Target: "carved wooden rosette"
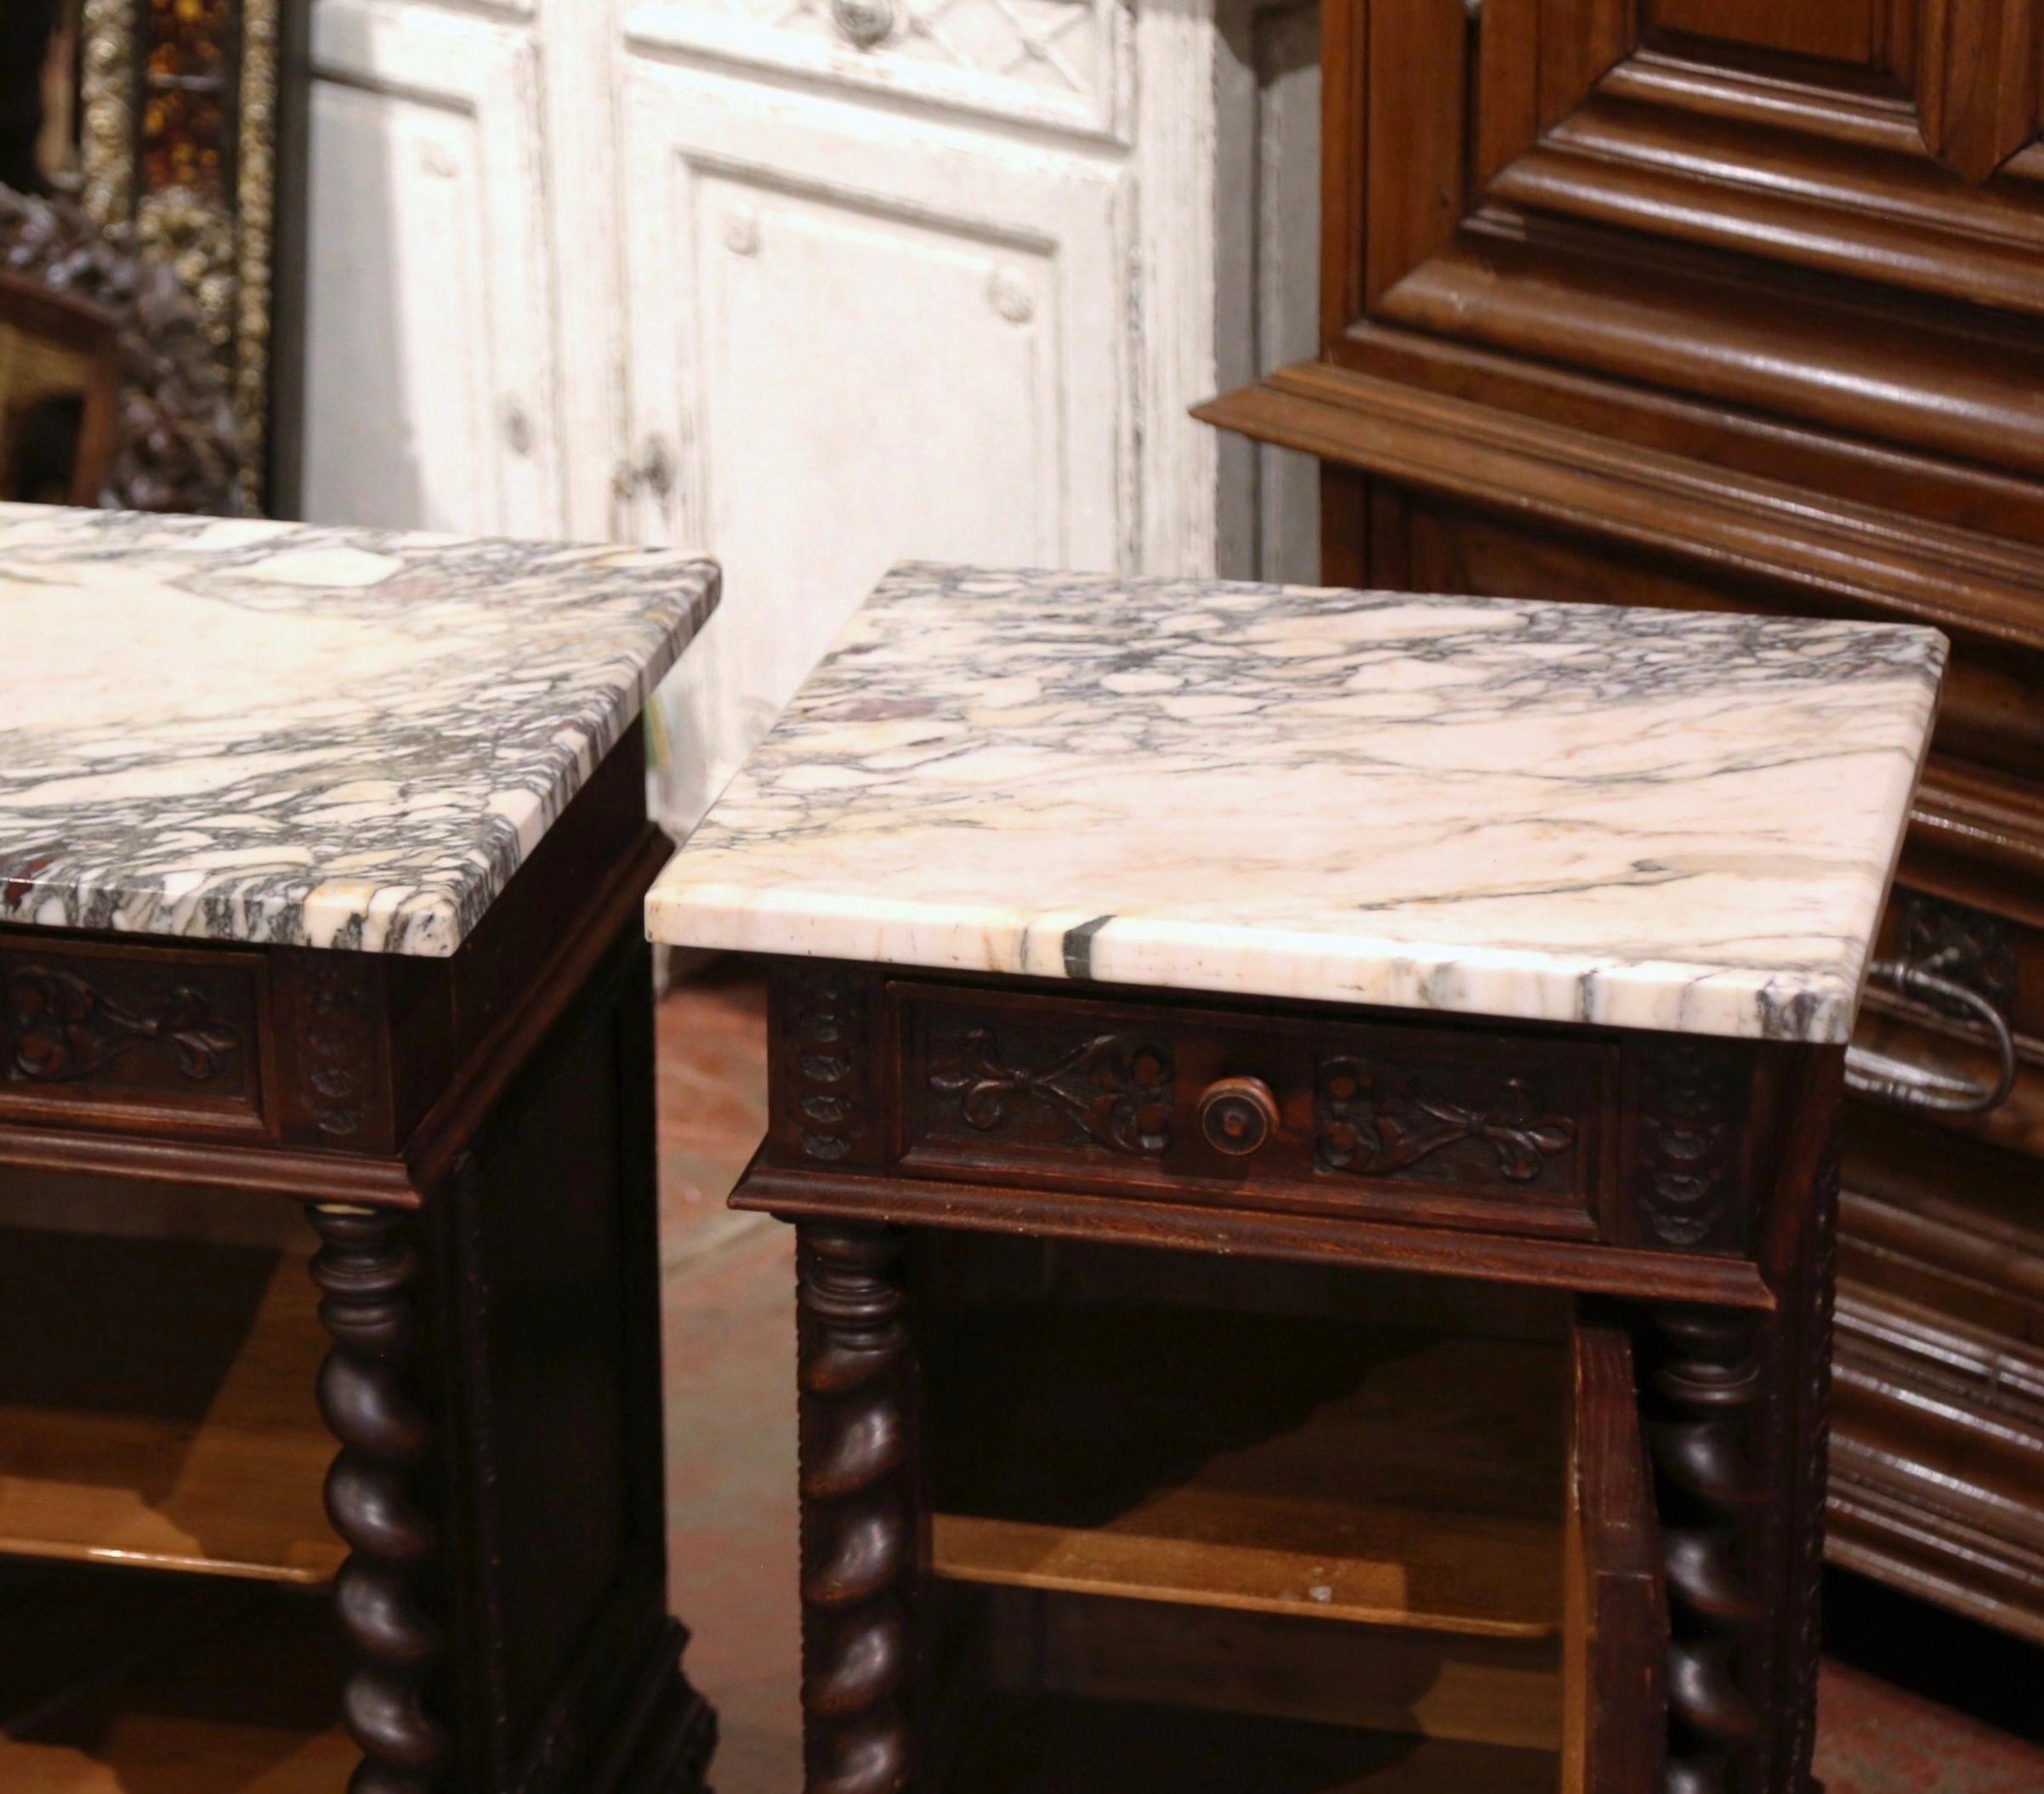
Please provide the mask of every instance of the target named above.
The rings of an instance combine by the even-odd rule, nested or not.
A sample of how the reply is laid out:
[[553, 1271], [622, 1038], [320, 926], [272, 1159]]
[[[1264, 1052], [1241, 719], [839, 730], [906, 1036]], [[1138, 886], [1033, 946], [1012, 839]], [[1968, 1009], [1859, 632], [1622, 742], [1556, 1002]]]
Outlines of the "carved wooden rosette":
[[1763, 1717], [1751, 1693], [1752, 1659], [1767, 1609], [1752, 1584], [1757, 1519], [1766, 1495], [1752, 1460], [1752, 1432], [1761, 1378], [1754, 1317], [1740, 1310], [1666, 1307], [1651, 1311], [1654, 1367], [1647, 1391], [1647, 1433], [1655, 1472], [1671, 1624], [1668, 1684], [1670, 1736], [1665, 1784], [1666, 1794], [1746, 1794]]
[[911, 1657], [911, 1613], [916, 1562], [910, 1379], [900, 1234], [888, 1228], [810, 1223], [798, 1229], [801, 1542], [806, 1794], [891, 1794], [907, 1786], [911, 1763], [910, 1722], [903, 1695]]
[[426, 1605], [423, 1584], [434, 1541], [416, 1485], [433, 1444], [430, 1425], [411, 1388], [417, 1341], [412, 1288], [421, 1267], [396, 1215], [314, 1204], [308, 1212], [322, 1242], [311, 1272], [322, 1293], [320, 1316], [335, 1343], [319, 1374], [321, 1410], [342, 1446], [326, 1479], [326, 1506], [333, 1525], [352, 1549], [336, 1581], [336, 1607], [352, 1659], [343, 1698], [345, 1721], [365, 1759], [350, 1781], [350, 1794], [433, 1794], [449, 1756], [448, 1734], [428, 1710], [428, 1693], [444, 1654], [442, 1631]]

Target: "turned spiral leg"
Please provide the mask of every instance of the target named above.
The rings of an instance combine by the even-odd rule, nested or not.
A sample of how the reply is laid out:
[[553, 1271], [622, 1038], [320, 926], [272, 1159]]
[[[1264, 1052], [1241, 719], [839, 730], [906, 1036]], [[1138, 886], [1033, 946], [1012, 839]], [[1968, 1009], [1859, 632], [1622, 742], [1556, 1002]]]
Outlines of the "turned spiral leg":
[[906, 1297], [900, 1277], [900, 1236], [883, 1228], [808, 1224], [799, 1229], [801, 1502], [806, 1794], [890, 1794], [906, 1786], [910, 1771], [910, 1733], [903, 1688], [911, 1660], [911, 1601], [915, 1569]]
[[1763, 1717], [1748, 1691], [1749, 1658], [1765, 1612], [1752, 1584], [1755, 1512], [1765, 1498], [1750, 1456], [1760, 1371], [1753, 1318], [1736, 1311], [1665, 1308], [1652, 1314], [1658, 1347], [1650, 1382], [1648, 1430], [1655, 1477], [1672, 1631], [1669, 1660], [1670, 1742], [1664, 1785], [1667, 1794], [1748, 1794]]
[[420, 1267], [397, 1216], [316, 1204], [308, 1211], [322, 1244], [313, 1259], [312, 1275], [322, 1294], [320, 1317], [335, 1343], [320, 1370], [318, 1391], [321, 1411], [342, 1447], [326, 1478], [326, 1501], [332, 1521], [351, 1550], [337, 1581], [335, 1605], [351, 1657], [343, 1702], [346, 1723], [365, 1757], [349, 1783], [350, 1794], [433, 1794], [450, 1751], [446, 1731], [426, 1709], [427, 1689], [442, 1659], [442, 1634], [422, 1598], [423, 1573], [433, 1550], [432, 1531], [417, 1493], [417, 1478], [433, 1443], [429, 1422], [410, 1391], [417, 1327], [412, 1290]]

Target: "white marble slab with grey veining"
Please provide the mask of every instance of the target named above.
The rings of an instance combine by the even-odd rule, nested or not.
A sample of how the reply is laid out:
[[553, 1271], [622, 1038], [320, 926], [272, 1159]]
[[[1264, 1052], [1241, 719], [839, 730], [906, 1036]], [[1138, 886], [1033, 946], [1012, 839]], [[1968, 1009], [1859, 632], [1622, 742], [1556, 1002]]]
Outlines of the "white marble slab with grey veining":
[[1837, 1042], [1847, 1038], [1933, 721], [1946, 643], [1929, 629], [1565, 605], [906, 565], [884, 581], [648, 899], [655, 938], [701, 947], [1739, 1036]]
[[0, 505], [0, 922], [436, 957], [451, 954], [640, 711], [649, 693], [712, 613], [719, 586], [714, 564], [677, 553]]

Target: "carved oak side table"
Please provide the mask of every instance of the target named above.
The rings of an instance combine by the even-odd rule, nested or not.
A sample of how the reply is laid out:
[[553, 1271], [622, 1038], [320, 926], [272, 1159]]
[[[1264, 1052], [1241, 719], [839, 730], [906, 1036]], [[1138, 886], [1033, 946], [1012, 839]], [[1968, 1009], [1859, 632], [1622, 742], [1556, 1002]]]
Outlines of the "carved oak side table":
[[733, 1200], [798, 1224], [806, 1751], [809, 1794], [1570, 1789], [1603, 1794], [1801, 1794], [1810, 1779], [1837, 1091], [1869, 947], [1933, 715], [1945, 644], [1933, 632], [1539, 604], [906, 567], [889, 577], [649, 897], [656, 940], [772, 955], [772, 1105], [769, 1135]]
[[[560, 1794], [699, 1786], [715, 1723], [678, 1669], [684, 1632], [667, 1612], [661, 1478], [650, 978], [639, 906], [668, 846], [645, 821], [640, 707], [716, 603], [715, 566], [669, 554], [0, 507], [0, 1584], [9, 1593], [0, 1626], [0, 1786], [315, 1792]], [[305, 1208], [317, 1255], [268, 1244], [278, 1196]]]

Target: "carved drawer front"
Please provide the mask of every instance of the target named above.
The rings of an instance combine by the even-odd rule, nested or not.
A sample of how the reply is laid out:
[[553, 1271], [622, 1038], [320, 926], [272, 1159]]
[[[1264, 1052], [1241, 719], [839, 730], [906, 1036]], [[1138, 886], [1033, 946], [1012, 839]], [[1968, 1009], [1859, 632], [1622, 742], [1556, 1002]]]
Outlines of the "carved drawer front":
[[899, 1076], [892, 1159], [900, 1173], [1158, 1195], [1194, 1202], [1364, 1215], [1581, 1238], [1596, 1236], [1606, 1184], [1615, 1167], [1620, 1049], [1614, 1042], [1428, 1022], [1343, 1022], [1166, 1004], [1125, 1005], [1028, 994], [945, 991], [901, 980], [889, 986]]
[[32, 932], [0, 937], [0, 1120], [105, 1121], [111, 1110], [141, 1109], [206, 1130], [248, 1131], [262, 1127], [259, 1022], [263, 1002], [261, 957], [224, 950], [196, 950], [37, 939]]

